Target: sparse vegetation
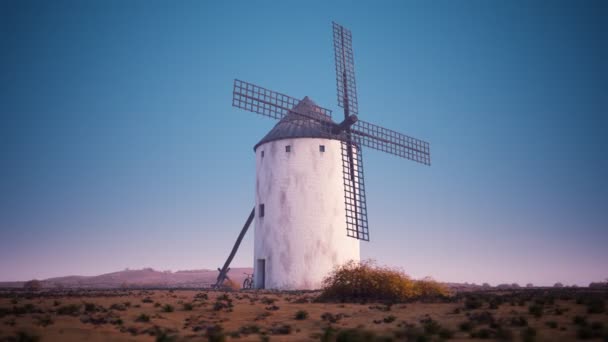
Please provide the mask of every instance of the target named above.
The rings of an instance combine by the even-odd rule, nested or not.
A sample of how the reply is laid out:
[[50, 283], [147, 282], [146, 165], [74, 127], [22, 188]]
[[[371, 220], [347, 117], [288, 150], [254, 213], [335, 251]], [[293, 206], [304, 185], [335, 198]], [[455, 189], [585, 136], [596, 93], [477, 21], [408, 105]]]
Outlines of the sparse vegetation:
[[214, 325], [216, 326], [209, 327], [206, 332], [209, 342], [224, 342], [226, 337], [224, 336], [226, 336], [224, 332], [223, 327], [219, 325]]
[[555, 321], [548, 321], [544, 324], [547, 324], [545, 325], [552, 329], [557, 329], [558, 325], [559, 324]]
[[587, 319], [586, 317], [577, 315], [573, 319], [573, 323], [574, 325], [585, 326], [587, 325]]
[[606, 308], [605, 307], [605, 303], [604, 299], [598, 298], [592, 298], [587, 301], [587, 312], [590, 314], [597, 314], [605, 312]]
[[474, 327], [472, 323], [468, 321], [458, 324], [461, 331], [469, 332], [473, 330], [473, 326]]
[[397, 317], [393, 315], [388, 315], [390, 316], [387, 316], [383, 318], [383, 322], [388, 324], [394, 322], [397, 318]]
[[28, 291], [38, 291], [42, 289], [42, 283], [38, 280], [34, 279], [24, 283], [23, 288]]
[[537, 336], [537, 331], [536, 329], [531, 327], [527, 327], [522, 330], [520, 335], [522, 339], [522, 341], [527, 342], [531, 342], [536, 340]]
[[43, 327], [45, 327], [54, 323], [52, 316], [47, 314], [47, 315], [40, 316], [36, 317], [35, 318], [37, 324]]
[[80, 307], [82, 306], [75, 304], [68, 304], [70, 305], [65, 305], [58, 308], [57, 310], [57, 314], [60, 315], [70, 315], [74, 316], [78, 314], [80, 311]]
[[303, 310], [300, 310], [296, 312], [295, 317], [296, 320], [303, 320], [307, 319], [309, 315], [307, 311]]
[[173, 306], [169, 304], [164, 304], [166, 305], [162, 306], [162, 311], [165, 312], [172, 312], [174, 311], [174, 307]]
[[239, 330], [240, 333], [246, 335], [252, 334], [256, 334], [260, 332], [260, 326], [259, 326], [255, 324], [248, 324], [248, 325], [241, 327]]
[[280, 324], [271, 328], [271, 333], [277, 335], [284, 335], [291, 334], [292, 330], [292, 329], [291, 325], [287, 324]]
[[[195, 336], [214, 341], [227, 339], [260, 340], [301, 340], [306, 339], [330, 341], [368, 339], [372, 341], [439, 341], [468, 338], [503, 341], [566, 340], [608, 340], [608, 315], [604, 313], [589, 313], [589, 307], [601, 307], [608, 297], [608, 293], [601, 290], [544, 287], [518, 290], [489, 290], [457, 293], [448, 297], [419, 297], [403, 303], [387, 300], [361, 300], [357, 303], [329, 302], [314, 304], [320, 292], [228, 292], [175, 290], [171, 292], [132, 289], [127, 291], [96, 291], [52, 290], [33, 293], [24, 290], [0, 292], [0, 340], [15, 341], [17, 332], [25, 327], [20, 322], [27, 322], [44, 341], [46, 332], [55, 336], [68, 323], [80, 328], [64, 332], [66, 340], [81, 340], [97, 326], [105, 324], [109, 339], [121, 337], [111, 334], [123, 334], [144, 337], [159, 341], [176, 341]], [[242, 324], [241, 310], [231, 310], [242, 304], [255, 324]], [[137, 308], [144, 300], [148, 303], [158, 303], [158, 309], [153, 310], [151, 305], [141, 305], [142, 309]], [[182, 328], [174, 326], [176, 318], [182, 320]], [[542, 309], [542, 317], [536, 319], [537, 311]], [[412, 313], [421, 319], [412, 322]], [[317, 310], [319, 306], [326, 308], [326, 312]]]
[[543, 311], [544, 309], [542, 305], [534, 304], [529, 306], [529, 313], [535, 317], [539, 318], [540, 317], [543, 315]]
[[33, 333], [25, 331], [18, 331], [15, 336], [14, 339], [8, 339], [8, 341], [27, 342], [36, 342], [40, 341], [40, 337], [37, 335]]
[[112, 310], [124, 311], [128, 309], [127, 308], [124, 304], [119, 303], [115, 303], [111, 305], [110, 308]]
[[470, 310], [478, 309], [482, 307], [483, 305], [483, 301], [482, 303], [481, 299], [476, 296], [468, 296], [465, 300], [464, 306], [465, 304], [465, 309]]
[[84, 306], [85, 312], [93, 312], [97, 311], [97, 308], [95, 304], [94, 303], [90, 303], [86, 302], [88, 303], [84, 303]]
[[239, 284], [231, 279], [226, 279], [223, 284], [226, 289], [232, 291], [237, 291], [241, 288], [240, 284]]
[[137, 317], [135, 321], [138, 322], [149, 322], [150, 320], [150, 316], [142, 313]]

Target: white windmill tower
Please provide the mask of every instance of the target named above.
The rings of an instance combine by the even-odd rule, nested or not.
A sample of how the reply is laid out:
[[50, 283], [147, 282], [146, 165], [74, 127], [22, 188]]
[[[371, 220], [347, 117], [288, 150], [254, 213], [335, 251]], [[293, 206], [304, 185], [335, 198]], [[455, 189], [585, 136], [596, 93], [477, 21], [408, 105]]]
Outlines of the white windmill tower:
[[255, 216], [254, 257], [254, 287], [286, 290], [320, 288], [323, 279], [336, 266], [351, 260], [359, 261], [359, 240], [369, 241], [361, 148], [365, 146], [430, 165], [429, 143], [359, 120], [352, 48], [352, 37], [350, 31], [334, 22], [333, 29], [339, 105], [344, 108], [344, 121], [336, 124], [331, 118], [331, 111], [318, 106], [307, 97], [301, 100], [235, 79], [233, 93], [233, 106], [281, 120], [254, 148], [256, 159], [256, 178], [255, 205], [228, 259], [220, 272], [216, 286], [220, 286], [227, 277], [229, 265], [249, 226]]

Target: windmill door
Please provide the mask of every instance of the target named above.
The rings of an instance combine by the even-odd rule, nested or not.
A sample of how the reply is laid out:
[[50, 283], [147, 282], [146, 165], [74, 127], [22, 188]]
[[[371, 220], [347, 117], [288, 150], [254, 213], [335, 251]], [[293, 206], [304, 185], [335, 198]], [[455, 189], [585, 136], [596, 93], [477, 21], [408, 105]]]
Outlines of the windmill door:
[[257, 259], [256, 272], [255, 279], [256, 285], [255, 283], [255, 288], [260, 289], [264, 289], [265, 287], [265, 259]]

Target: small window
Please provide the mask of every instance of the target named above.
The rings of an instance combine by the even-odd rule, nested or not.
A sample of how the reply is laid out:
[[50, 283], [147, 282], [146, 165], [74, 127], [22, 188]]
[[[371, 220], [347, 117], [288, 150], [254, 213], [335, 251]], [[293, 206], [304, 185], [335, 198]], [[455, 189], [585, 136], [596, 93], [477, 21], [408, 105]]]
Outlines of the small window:
[[264, 209], [265, 209], [264, 204], [260, 204], [259, 207], [259, 217], [264, 217], [265, 212]]
[[291, 152], [291, 146], [290, 145], [286, 145], [285, 147], [285, 151], [287, 152]]
[[325, 152], [325, 145], [319, 145], [319, 151], [321, 152]]
[[264, 156], [264, 152], [262, 149], [261, 154], [261, 158], [265, 157]]

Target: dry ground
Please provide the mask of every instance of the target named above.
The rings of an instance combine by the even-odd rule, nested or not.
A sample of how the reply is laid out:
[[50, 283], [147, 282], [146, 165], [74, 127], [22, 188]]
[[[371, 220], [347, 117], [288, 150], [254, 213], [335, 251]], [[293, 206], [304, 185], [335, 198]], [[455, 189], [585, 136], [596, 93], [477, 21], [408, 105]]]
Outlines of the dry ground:
[[[462, 341], [483, 338], [510, 340], [567, 341], [588, 337], [600, 341], [608, 341], [608, 313], [604, 304], [608, 295], [607, 291], [565, 290], [530, 290], [457, 294], [453, 298], [431, 302], [391, 303], [313, 303], [316, 293], [264, 292], [246, 291], [228, 292], [184, 290], [156, 290], [52, 291], [35, 293], [0, 291], [0, 341], [25, 340], [29, 337], [39, 337], [41, 341], [169, 341], [188, 340], [199, 341], [216, 340], [259, 341], [268, 340], [276, 341], [335, 340], [339, 336], [345, 340], [352, 340], [363, 335], [361, 330], [372, 331], [376, 338], [382, 336], [396, 340], [416, 340], [423, 341], [448, 339]], [[346, 336], [344, 329], [359, 328]]]

